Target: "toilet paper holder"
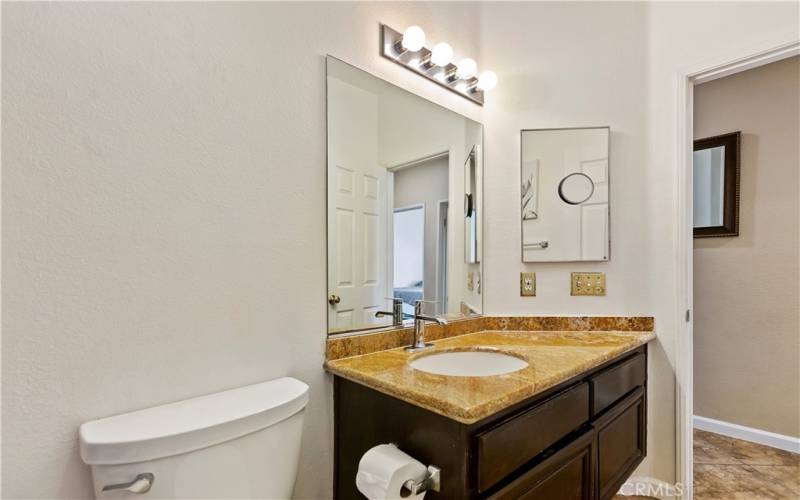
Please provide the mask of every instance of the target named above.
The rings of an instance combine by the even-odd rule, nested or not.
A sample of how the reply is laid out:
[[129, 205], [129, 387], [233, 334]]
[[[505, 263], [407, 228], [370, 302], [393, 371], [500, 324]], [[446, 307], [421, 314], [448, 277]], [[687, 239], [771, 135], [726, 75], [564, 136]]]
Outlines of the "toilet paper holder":
[[425, 478], [420, 481], [415, 481], [411, 479], [407, 481], [403, 484], [404, 488], [408, 489], [411, 493], [413, 495], [429, 491], [439, 492], [441, 484], [440, 473], [441, 472], [439, 468], [430, 464], [427, 468], [427, 474]]

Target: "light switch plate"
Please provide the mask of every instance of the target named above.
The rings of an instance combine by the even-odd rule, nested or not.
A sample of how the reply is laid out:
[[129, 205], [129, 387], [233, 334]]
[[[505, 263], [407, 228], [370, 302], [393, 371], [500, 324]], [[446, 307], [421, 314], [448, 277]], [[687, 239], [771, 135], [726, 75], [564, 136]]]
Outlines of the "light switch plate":
[[521, 272], [520, 275], [520, 296], [529, 297], [536, 296], [536, 274], [532, 272]]
[[571, 275], [571, 296], [606, 296], [606, 278], [605, 273], [599, 272], [573, 272]]

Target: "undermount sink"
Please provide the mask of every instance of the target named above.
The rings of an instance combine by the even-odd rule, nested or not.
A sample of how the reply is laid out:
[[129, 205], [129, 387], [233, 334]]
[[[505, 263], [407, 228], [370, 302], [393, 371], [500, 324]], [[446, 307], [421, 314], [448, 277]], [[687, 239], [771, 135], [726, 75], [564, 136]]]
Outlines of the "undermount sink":
[[502, 353], [485, 351], [455, 351], [430, 354], [419, 357], [409, 363], [412, 368], [429, 373], [450, 376], [465, 376], [478, 377], [498, 375], [514, 372], [526, 368], [529, 364], [520, 358]]

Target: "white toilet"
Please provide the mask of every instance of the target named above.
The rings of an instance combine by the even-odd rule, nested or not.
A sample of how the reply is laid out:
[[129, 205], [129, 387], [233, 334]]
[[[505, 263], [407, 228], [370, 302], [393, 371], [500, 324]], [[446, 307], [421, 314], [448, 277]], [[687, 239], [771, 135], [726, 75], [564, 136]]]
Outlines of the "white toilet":
[[293, 378], [282, 378], [214, 394], [84, 423], [80, 428], [80, 453], [84, 461], [91, 466], [96, 497], [101, 499], [150, 498], [168, 499], [177, 498], [187, 499], [212, 498], [283, 499], [291, 497], [298, 465], [304, 410], [308, 400], [308, 385]]

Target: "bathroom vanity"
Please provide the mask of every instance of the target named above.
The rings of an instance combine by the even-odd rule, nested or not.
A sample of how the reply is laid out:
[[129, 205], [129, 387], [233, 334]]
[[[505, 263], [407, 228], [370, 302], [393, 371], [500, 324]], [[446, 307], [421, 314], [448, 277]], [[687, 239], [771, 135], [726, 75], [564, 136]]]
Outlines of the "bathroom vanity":
[[421, 462], [441, 468], [441, 491], [428, 493], [428, 498], [464, 499], [468, 498], [611, 499], [646, 454], [647, 342], [653, 338], [652, 332], [581, 332], [481, 331], [440, 340], [432, 352], [487, 351], [517, 356], [529, 364], [525, 369], [505, 374], [479, 377], [438, 375], [415, 369], [409, 364], [431, 352], [408, 354], [401, 348], [327, 362], [328, 369], [335, 374], [335, 494], [338, 499], [362, 498], [354, 483], [360, 457], [375, 444], [392, 443]]
[[[371, 448], [390, 443], [426, 466], [438, 468], [440, 482], [426, 498], [458, 499], [501, 498], [606, 500], [614, 495], [646, 454], [647, 342], [653, 339], [653, 318], [587, 317], [483, 317], [483, 125], [330, 56], [326, 58], [327, 106], [327, 182], [328, 332], [326, 369], [334, 375], [335, 421], [335, 497], [344, 500], [364, 498], [355, 485], [360, 459]], [[609, 146], [612, 134], [608, 127], [522, 131], [520, 221], [523, 262], [605, 262], [610, 259]], [[360, 475], [362, 490], [388, 489], [385, 474], [394, 478], [392, 489], [408, 486], [405, 475], [375, 473], [371, 457]], [[520, 294], [535, 297], [534, 278], [526, 290], [521, 279]], [[404, 455], [400, 462], [420, 470], [420, 465]], [[605, 282], [593, 289], [592, 295], [605, 295]], [[432, 480], [410, 485], [428, 488]], [[564, 286], [572, 283], [572, 277], [565, 274]]]

